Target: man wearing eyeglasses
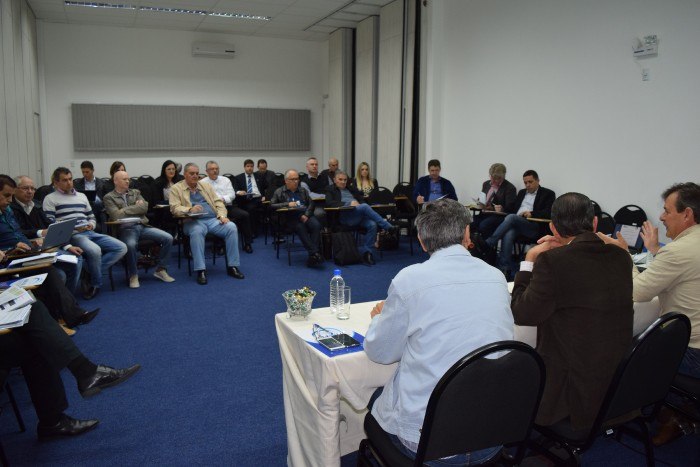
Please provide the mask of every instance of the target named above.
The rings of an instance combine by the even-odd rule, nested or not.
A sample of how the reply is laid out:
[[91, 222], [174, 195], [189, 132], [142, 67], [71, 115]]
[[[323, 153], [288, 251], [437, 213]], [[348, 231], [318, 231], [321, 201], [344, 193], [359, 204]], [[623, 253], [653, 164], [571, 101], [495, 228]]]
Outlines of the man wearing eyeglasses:
[[[27, 176], [21, 175], [15, 178], [16, 187], [13, 200], [10, 206], [23, 234], [29, 239], [36, 238], [39, 243], [46, 235], [48, 227], [51, 223], [41, 208], [33, 200], [36, 190], [34, 181]], [[55, 267], [65, 273], [66, 287], [74, 294], [77, 287], [83, 263], [82, 255], [83, 251], [79, 247], [68, 244], [62, 247], [60, 251], [77, 256], [77, 262], [57, 262]]]
[[308, 254], [307, 266], [311, 267], [322, 263], [323, 259], [319, 251], [319, 245], [321, 226], [319, 222], [313, 215], [315, 207], [308, 191], [304, 188], [299, 186], [300, 176], [296, 170], [288, 170], [285, 174], [285, 186], [278, 188], [274, 193], [271, 200], [271, 208], [275, 210], [283, 208], [290, 210], [284, 213], [279, 213], [283, 218], [287, 227], [298, 235]]

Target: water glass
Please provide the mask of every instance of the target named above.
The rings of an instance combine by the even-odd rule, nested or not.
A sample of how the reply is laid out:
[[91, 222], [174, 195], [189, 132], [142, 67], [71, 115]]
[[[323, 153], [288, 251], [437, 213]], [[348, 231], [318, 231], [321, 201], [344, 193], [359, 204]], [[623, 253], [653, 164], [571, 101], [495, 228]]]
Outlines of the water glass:
[[344, 299], [343, 306], [338, 310], [337, 317], [340, 320], [345, 320], [349, 319], [350, 313], [349, 315], [351, 303], [351, 287], [343, 287], [343, 297]]

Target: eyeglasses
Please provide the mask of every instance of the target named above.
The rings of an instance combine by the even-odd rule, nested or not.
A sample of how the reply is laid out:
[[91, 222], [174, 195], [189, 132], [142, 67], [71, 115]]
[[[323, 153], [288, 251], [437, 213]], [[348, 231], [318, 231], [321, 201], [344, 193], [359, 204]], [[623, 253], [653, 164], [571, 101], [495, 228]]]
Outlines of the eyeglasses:
[[22, 189], [21, 190], [29, 192], [32, 191], [36, 191], [36, 188], [32, 186], [23, 186], [18, 188]]
[[298, 181], [301, 179], [299, 178], [289, 178], [286, 180], [293, 181]]

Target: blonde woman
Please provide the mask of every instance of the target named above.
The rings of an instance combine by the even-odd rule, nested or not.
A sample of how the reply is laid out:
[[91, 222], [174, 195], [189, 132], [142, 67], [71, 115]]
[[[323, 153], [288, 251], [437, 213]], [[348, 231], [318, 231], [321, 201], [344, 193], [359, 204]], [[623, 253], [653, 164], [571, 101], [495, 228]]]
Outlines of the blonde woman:
[[358, 167], [356, 177], [351, 181], [351, 185], [359, 191], [363, 193], [364, 197], [367, 197], [374, 188], [378, 187], [378, 183], [377, 180], [372, 178], [369, 165], [365, 162], [362, 162]]

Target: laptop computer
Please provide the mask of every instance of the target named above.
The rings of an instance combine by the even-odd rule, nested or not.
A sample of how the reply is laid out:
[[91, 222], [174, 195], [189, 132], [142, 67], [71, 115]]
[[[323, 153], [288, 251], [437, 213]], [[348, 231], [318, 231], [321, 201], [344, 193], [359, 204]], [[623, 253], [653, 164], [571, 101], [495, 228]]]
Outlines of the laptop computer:
[[36, 251], [45, 251], [52, 248], [63, 246], [69, 242], [77, 223], [77, 219], [70, 219], [49, 225], [47, 233], [44, 238], [41, 246], [32, 250]]
[[97, 192], [94, 190], [87, 190], [83, 192], [84, 193], [88, 200], [91, 204], [95, 202]]

